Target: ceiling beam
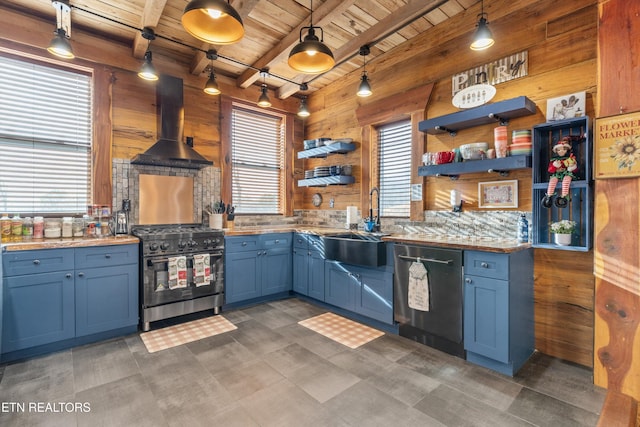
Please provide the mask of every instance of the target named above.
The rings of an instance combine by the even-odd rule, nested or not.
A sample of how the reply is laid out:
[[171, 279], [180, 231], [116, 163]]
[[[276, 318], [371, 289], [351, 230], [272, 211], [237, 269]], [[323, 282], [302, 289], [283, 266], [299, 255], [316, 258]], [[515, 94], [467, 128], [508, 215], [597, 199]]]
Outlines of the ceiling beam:
[[[167, 0], [146, 0], [140, 21], [140, 25], [143, 29], [145, 27], [156, 28], [164, 10]], [[136, 33], [133, 43], [133, 56], [137, 58], [143, 58], [149, 44], [148, 40], [144, 39], [141, 32], [136, 32]]]
[[[246, 20], [249, 14], [259, 2], [259, 0], [234, 0], [232, 5], [244, 21]], [[198, 75], [204, 72], [210, 61], [204, 52], [198, 51], [194, 56], [190, 68], [190, 72], [195, 75]], [[216, 48], [212, 44], [204, 43], [200, 48], [205, 51]]]
[[[373, 45], [406, 26], [416, 19], [443, 5], [448, 0], [430, 0], [425, 2], [414, 1], [396, 10], [357, 36], [348, 41], [342, 46], [333, 52], [337, 64], [347, 60], [359, 52], [359, 48], [364, 45]], [[282, 100], [294, 94], [299, 90], [299, 86], [287, 82], [276, 91], [276, 96]], [[294, 80], [297, 78], [307, 76], [303, 74], [299, 74]]]
[[[260, 76], [259, 70], [263, 68], [268, 68], [273, 64], [282, 60], [287, 60], [283, 57], [298, 43], [301, 29], [306, 26], [309, 26], [309, 20], [307, 18], [294, 29], [262, 57], [251, 65], [257, 69], [248, 69], [239, 76], [237, 80], [238, 87], [246, 88], [252, 85]], [[355, 3], [355, 0], [326, 0], [318, 9], [313, 12], [314, 21], [314, 26], [321, 26], [329, 24], [332, 20], [334, 16], [338, 16], [348, 9], [351, 5]]]

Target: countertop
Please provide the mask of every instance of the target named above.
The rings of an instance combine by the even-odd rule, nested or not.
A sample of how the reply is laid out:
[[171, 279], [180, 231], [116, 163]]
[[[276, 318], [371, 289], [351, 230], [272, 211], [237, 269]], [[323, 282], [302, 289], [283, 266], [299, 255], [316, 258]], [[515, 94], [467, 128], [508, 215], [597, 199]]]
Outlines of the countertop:
[[136, 237], [127, 235], [121, 235], [117, 236], [96, 238], [83, 238], [45, 239], [17, 242], [2, 243], [2, 252], [29, 250], [46, 249], [69, 248], [104, 246], [126, 244], [138, 244], [140, 240]]
[[[485, 237], [453, 237], [425, 234], [383, 234], [382, 240], [397, 243], [430, 246], [446, 248], [503, 253], [509, 253], [527, 249], [531, 247], [531, 243], [518, 243], [515, 239], [511, 240]], [[229, 229], [225, 229], [225, 236], [233, 236], [252, 235], [282, 232], [295, 232], [322, 235], [338, 233], [347, 233], [351, 232], [369, 234], [362, 231], [349, 230], [338, 228], [330, 228], [306, 226], [288, 226], [286, 227], [248, 227]]]

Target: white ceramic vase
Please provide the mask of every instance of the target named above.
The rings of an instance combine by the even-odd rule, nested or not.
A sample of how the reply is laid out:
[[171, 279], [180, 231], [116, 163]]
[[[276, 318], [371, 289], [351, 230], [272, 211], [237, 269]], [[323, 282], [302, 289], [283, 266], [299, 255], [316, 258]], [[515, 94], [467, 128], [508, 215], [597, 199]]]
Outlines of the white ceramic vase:
[[571, 244], [572, 234], [563, 234], [557, 233], [555, 234], [554, 235], [554, 240], [557, 245], [565, 246], [569, 246]]

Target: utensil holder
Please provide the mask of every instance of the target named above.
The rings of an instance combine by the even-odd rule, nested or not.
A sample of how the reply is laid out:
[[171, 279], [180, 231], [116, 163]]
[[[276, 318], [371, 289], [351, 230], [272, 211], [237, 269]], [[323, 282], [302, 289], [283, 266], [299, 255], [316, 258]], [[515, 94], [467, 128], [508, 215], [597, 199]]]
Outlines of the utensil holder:
[[213, 213], [215, 214], [210, 214], [209, 219], [209, 227], [213, 229], [222, 229], [223, 227], [223, 214], [217, 214]]

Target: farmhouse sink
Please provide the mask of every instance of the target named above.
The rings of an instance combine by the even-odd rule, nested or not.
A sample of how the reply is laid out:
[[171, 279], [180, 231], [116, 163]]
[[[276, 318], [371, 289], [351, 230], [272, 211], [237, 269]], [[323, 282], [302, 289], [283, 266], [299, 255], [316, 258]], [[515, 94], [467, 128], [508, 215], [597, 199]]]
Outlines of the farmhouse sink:
[[350, 264], [371, 267], [378, 267], [386, 264], [386, 243], [382, 241], [382, 237], [386, 234], [378, 233], [368, 233], [346, 232], [327, 235], [323, 236], [325, 251], [325, 259], [334, 260]]

